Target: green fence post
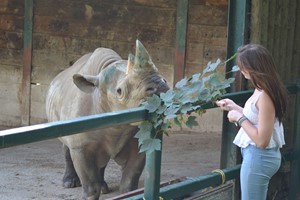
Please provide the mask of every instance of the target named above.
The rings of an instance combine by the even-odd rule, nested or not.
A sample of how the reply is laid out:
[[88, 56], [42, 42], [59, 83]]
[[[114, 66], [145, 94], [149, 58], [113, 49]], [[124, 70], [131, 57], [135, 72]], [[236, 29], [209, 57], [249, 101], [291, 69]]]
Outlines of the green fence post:
[[[244, 42], [248, 40], [248, 13], [250, 5], [249, 0], [230, 0], [228, 3], [228, 28], [227, 51], [227, 60], [236, 53], [238, 48], [244, 44]], [[238, 160], [238, 156], [237, 149], [232, 143], [233, 140], [237, 131], [236, 127], [229, 123], [227, 117], [227, 112], [224, 112], [223, 119], [222, 137], [221, 158], [220, 167], [225, 168], [236, 165]], [[245, 88], [245, 81], [241, 75], [236, 77], [235, 85], [232, 86], [229, 92], [234, 92], [239, 91]], [[235, 65], [235, 58], [226, 64], [226, 72], [231, 71], [231, 67]], [[239, 199], [240, 193], [239, 187], [235, 187], [234, 199]], [[234, 184], [239, 185], [239, 180], [236, 180]], [[232, 76], [232, 74], [228, 74], [227, 76]]]
[[[248, 8], [248, 1], [230, 0], [228, 7], [228, 29], [227, 52], [227, 60], [236, 53], [238, 48], [243, 45], [246, 35], [247, 24], [246, 15]], [[236, 148], [232, 144], [233, 138], [237, 130], [234, 126], [228, 122], [227, 115], [225, 111], [223, 119], [222, 151], [221, 160], [221, 168], [225, 168], [236, 164], [236, 152], [235, 154]], [[235, 85], [231, 87], [229, 92], [236, 92], [242, 90], [241, 77], [236, 77]], [[226, 63], [226, 71], [229, 72], [235, 64], [235, 59], [234, 59]], [[227, 76], [232, 76], [232, 74], [228, 74]]]
[[183, 78], [184, 78], [185, 70], [185, 66], [186, 46], [187, 24], [188, 24], [187, 20], [188, 14], [188, 0], [177, 0], [177, 10], [176, 23], [176, 27], [175, 56], [174, 74], [174, 78], [173, 85], [174, 85]]
[[293, 158], [291, 162], [291, 179], [290, 183], [289, 200], [296, 200], [298, 195], [298, 199], [299, 199], [300, 175], [300, 129], [300, 81], [299, 79], [297, 85], [298, 89], [296, 94], [295, 109], [295, 117], [294, 122], [295, 120], [295, 125], [293, 141]]
[[[144, 199], [147, 200], [158, 200], [159, 198], [160, 183], [161, 163], [161, 157], [162, 149], [161, 147], [161, 151], [154, 151], [150, 153], [146, 153], [146, 163], [145, 168], [144, 193]], [[161, 144], [162, 142], [162, 134], [161, 136], [160, 134], [159, 139], [161, 139]]]

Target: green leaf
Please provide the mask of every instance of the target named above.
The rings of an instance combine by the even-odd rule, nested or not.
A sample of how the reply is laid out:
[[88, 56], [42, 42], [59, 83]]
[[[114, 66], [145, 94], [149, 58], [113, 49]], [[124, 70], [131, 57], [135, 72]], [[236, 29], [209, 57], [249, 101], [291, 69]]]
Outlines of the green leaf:
[[196, 102], [198, 99], [199, 94], [197, 90], [197, 92], [188, 91], [184, 97], [183, 97], [181, 101], [182, 101], [182, 104], [186, 104]]
[[159, 106], [159, 107], [156, 111], [157, 114], [163, 114], [167, 108], [167, 106], [165, 105], [161, 105], [163, 106]]
[[198, 124], [197, 120], [196, 122], [196, 117], [194, 116], [189, 116], [187, 121], [186, 124], [187, 127], [192, 128], [193, 126], [197, 126]]
[[149, 118], [148, 122], [152, 124], [153, 127], [153, 123], [158, 121], [161, 117], [162, 116], [156, 113], [158, 112], [153, 112], [155, 113], [151, 113], [147, 116], [149, 116]]
[[148, 139], [144, 141], [140, 147], [140, 152], [145, 152], [150, 153], [156, 150], [159, 151], [161, 150], [161, 140], [156, 138], [152, 139], [153, 138], [149, 139]]
[[163, 124], [163, 120], [159, 118], [160, 119], [156, 119], [158, 120], [154, 122], [153, 125], [155, 129], [156, 129], [162, 125]]
[[210, 95], [210, 99], [208, 100], [214, 99], [218, 96], [221, 96], [222, 95], [220, 91], [215, 91]]
[[165, 122], [161, 127], [161, 130], [162, 132], [166, 132], [167, 128], [168, 130], [170, 126], [171, 128], [171, 122], [168, 120], [166, 120], [166, 124]]
[[147, 98], [147, 101], [142, 103], [142, 104], [145, 108], [146, 109], [150, 112], [149, 113], [155, 112], [159, 107], [161, 104], [161, 100], [158, 96], [154, 94], [153, 96]]
[[182, 127], [182, 122], [178, 119], [177, 115], [174, 119], [174, 122], [177, 126]]
[[181, 108], [181, 113], [185, 114], [193, 109], [193, 107], [191, 103], [187, 103], [189, 104], [184, 104]]
[[206, 68], [204, 69], [203, 74], [207, 74], [205, 73], [210, 72], [215, 71], [218, 66], [221, 62], [221, 60], [220, 59], [216, 59], [218, 60], [214, 63], [210, 62], [209, 61]]
[[188, 82], [187, 79], [184, 79], [180, 80], [180, 81], [176, 83], [175, 87], [179, 89], [180, 88], [184, 87], [187, 83]]
[[207, 82], [211, 85], [210, 86], [216, 87], [220, 85], [222, 85], [222, 80], [223, 78], [221, 74], [219, 73], [215, 73], [211, 75], [209, 81]]
[[210, 94], [210, 91], [206, 88], [205, 88], [201, 90], [198, 97], [199, 101], [205, 101], [205, 103], [207, 99]]
[[197, 74], [192, 75], [192, 79], [190, 81], [191, 83], [195, 83], [195, 82], [199, 81], [199, 79], [201, 75], [201, 73], [197, 73]]
[[170, 107], [166, 109], [165, 115], [165, 119], [172, 119], [176, 117], [177, 116], [176, 114], [179, 109], [179, 107], [175, 105], [171, 105]]
[[230, 79], [225, 79], [221, 85], [219, 85], [218, 89], [221, 90], [221, 89], [225, 89], [230, 87], [230, 83], [231, 84], [234, 82], [235, 78], [228, 78]]
[[169, 102], [170, 103], [172, 103], [172, 101], [175, 95], [173, 91], [171, 89], [169, 90], [165, 93], [162, 93], [161, 92], [160, 97], [165, 104]]
[[140, 124], [138, 125], [140, 126], [138, 126], [140, 130], [147, 131], [151, 131], [152, 129], [152, 123], [151, 123], [148, 121], [144, 121]]
[[236, 72], [240, 70], [240, 69], [236, 64], [234, 67], [233, 65], [231, 72]]
[[227, 82], [225, 83], [232, 84], [235, 80], [235, 78], [229, 78], [225, 80]]
[[139, 130], [134, 137], [137, 138], [138, 138], [139, 144], [142, 144], [144, 140], [151, 138], [151, 134], [153, 127], [153, 126], [150, 122], [146, 121], [142, 122], [139, 126]]

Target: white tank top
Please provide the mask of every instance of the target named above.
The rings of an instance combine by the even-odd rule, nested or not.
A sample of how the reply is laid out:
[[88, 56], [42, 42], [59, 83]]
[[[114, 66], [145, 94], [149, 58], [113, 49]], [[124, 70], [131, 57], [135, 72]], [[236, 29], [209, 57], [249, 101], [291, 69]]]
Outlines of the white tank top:
[[[272, 148], [277, 147], [281, 148], [285, 143], [284, 136], [284, 131], [282, 123], [280, 124], [277, 118], [275, 119], [272, 135], [269, 143], [267, 147], [265, 148]], [[260, 95], [260, 93], [256, 98], [251, 100], [249, 99], [246, 103], [243, 110], [243, 113], [247, 118], [254, 126], [258, 127], [258, 111], [255, 105]], [[243, 128], [241, 127], [236, 136], [233, 142], [236, 145], [242, 148], [246, 148], [249, 144], [256, 146], [256, 145], [250, 138]]]

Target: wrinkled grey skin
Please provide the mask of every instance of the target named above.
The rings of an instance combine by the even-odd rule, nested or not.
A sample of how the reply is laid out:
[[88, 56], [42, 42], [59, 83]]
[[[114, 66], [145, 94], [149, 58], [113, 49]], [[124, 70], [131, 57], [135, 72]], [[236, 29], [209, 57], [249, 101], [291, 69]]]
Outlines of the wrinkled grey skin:
[[[143, 45], [137, 39], [136, 46], [136, 52], [135, 56], [129, 55], [128, 60], [122, 60], [120, 56], [111, 49], [99, 48], [92, 53], [83, 56], [69, 68], [57, 75], [51, 83], [48, 92], [46, 102], [46, 112], [49, 121], [56, 121], [61, 120], [130, 108], [137, 107], [144, 101], [146, 97], [163, 92], [166, 92], [169, 88], [162, 76], [159, 73]], [[137, 139], [133, 137], [139, 129], [135, 126], [129, 124], [120, 126], [96, 130], [91, 131], [59, 138], [63, 144], [65, 153], [66, 167], [63, 181], [64, 187], [74, 187], [82, 185], [83, 189], [83, 199], [93, 200], [100, 198], [101, 188], [103, 193], [108, 192], [108, 187], [104, 180], [104, 171], [106, 166], [110, 159], [114, 159], [122, 168], [122, 176], [120, 184], [121, 193], [133, 190], [137, 188], [139, 179], [145, 164], [145, 155], [138, 152], [138, 146]]]

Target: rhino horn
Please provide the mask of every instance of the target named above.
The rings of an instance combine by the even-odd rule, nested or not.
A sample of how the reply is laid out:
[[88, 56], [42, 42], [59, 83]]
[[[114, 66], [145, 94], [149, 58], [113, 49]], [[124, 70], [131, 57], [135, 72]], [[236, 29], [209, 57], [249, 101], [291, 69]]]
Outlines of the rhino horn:
[[126, 74], [128, 74], [133, 70], [135, 57], [134, 56], [134, 55], [130, 53], [128, 57], [127, 71]]
[[133, 71], [136, 73], [154, 72], [156, 72], [158, 71], [153, 62], [148, 52], [141, 42], [138, 40], [136, 40], [136, 51], [135, 56], [133, 69], [129, 72]]
[[74, 74], [73, 77], [73, 81], [76, 86], [82, 91], [86, 93], [90, 93], [94, 91], [95, 87], [97, 87], [99, 84], [99, 80], [98, 76], [84, 75], [78, 74]]

